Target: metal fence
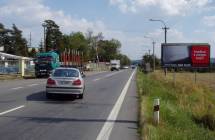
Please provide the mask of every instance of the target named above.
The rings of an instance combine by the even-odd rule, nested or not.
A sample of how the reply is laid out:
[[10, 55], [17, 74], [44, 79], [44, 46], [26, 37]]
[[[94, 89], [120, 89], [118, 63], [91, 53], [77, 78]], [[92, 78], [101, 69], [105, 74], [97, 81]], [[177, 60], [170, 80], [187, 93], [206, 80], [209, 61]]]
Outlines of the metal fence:
[[1, 60], [0, 63], [0, 74], [18, 74], [19, 72], [19, 61], [17, 60]]
[[34, 75], [35, 73], [35, 66], [33, 60], [25, 60], [25, 75]]
[[[19, 74], [21, 73], [20, 64], [21, 66], [20, 60], [0, 60], [0, 74]], [[25, 75], [30, 75], [34, 74], [34, 65], [32, 60], [25, 60], [25, 64], [24, 69], [25, 67], [24, 71], [25, 69]]]
[[85, 66], [85, 70], [90, 71], [105, 71], [110, 70], [109, 64], [108, 66], [106, 63], [107, 62], [100, 62], [98, 63], [87, 63]]
[[[0, 60], [0, 73], [1, 75], [16, 74], [21, 74], [21, 66], [23, 63], [22, 64], [21, 60]], [[85, 64], [85, 70], [90, 71], [105, 71], [110, 70], [110, 69], [109, 65], [104, 62], [101, 62], [97, 63], [89, 63]], [[35, 66], [33, 61], [31, 60], [24, 60], [24, 72], [24, 76], [34, 76], [35, 72]]]

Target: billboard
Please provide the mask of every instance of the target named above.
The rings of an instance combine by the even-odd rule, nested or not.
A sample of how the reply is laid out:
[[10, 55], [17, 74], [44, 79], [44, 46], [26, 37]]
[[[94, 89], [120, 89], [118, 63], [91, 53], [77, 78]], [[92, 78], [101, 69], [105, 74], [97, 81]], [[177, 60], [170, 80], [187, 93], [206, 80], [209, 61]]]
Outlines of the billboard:
[[161, 56], [162, 66], [165, 67], [176, 67], [193, 68], [191, 67], [200, 68], [209, 67], [210, 63], [210, 46], [209, 44], [197, 43], [166, 43], [162, 44]]

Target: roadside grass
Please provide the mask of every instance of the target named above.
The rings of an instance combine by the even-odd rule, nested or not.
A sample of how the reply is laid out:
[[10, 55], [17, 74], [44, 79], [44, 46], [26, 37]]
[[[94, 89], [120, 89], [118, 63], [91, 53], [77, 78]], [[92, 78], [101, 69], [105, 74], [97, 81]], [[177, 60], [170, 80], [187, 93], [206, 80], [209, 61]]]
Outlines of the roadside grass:
[[31, 74], [28, 75], [24, 75], [26, 76], [22, 77], [21, 74], [10, 74], [6, 75], [6, 74], [3, 75], [4, 74], [0, 75], [0, 81], [10, 80], [14, 80], [27, 79], [35, 79], [35, 76], [33, 75], [29, 75]]
[[[139, 113], [141, 139], [148, 140], [215, 140], [215, 92], [204, 84], [196, 83], [187, 76], [178, 76], [176, 79], [176, 83], [174, 86], [173, 83], [171, 73], [166, 77], [159, 71], [146, 75], [139, 71], [137, 73], [137, 83], [138, 91], [140, 98], [140, 115]], [[153, 123], [153, 99], [160, 98], [160, 123], [157, 127]]]
[[0, 81], [5, 80], [11, 80], [18, 79], [22, 79], [22, 77], [21, 76], [17, 74], [12, 74], [14, 75], [10, 74], [12, 75], [1, 75], [0, 73]]

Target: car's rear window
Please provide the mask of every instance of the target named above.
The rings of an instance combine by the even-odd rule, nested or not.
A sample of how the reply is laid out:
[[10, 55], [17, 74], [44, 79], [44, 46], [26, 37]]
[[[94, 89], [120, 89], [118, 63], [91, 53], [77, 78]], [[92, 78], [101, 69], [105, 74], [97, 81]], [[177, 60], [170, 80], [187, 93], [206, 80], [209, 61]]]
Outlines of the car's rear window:
[[69, 69], [56, 69], [53, 74], [54, 77], [78, 77], [79, 76], [79, 72], [77, 70]]

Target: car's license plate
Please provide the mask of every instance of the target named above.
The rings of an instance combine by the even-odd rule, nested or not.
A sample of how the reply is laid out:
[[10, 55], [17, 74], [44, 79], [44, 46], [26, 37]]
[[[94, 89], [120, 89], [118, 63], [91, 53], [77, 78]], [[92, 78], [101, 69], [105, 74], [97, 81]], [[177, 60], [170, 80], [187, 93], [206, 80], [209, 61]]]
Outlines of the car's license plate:
[[69, 84], [69, 81], [60, 81], [60, 84], [63, 85]]

